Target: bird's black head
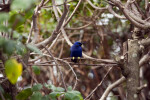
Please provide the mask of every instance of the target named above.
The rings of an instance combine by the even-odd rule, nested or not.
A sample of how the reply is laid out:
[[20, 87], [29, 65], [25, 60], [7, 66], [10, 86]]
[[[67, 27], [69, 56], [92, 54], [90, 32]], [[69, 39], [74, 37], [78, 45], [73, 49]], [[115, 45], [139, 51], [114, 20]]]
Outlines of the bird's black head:
[[77, 41], [77, 42], [74, 43], [74, 46], [81, 46], [82, 44], [82, 43]]

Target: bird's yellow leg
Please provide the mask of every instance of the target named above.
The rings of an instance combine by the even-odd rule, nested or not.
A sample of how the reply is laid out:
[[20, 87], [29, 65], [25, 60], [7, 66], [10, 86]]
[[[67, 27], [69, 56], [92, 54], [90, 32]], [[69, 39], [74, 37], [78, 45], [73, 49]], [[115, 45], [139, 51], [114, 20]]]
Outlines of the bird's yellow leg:
[[73, 61], [75, 58], [76, 57], [72, 57]]
[[77, 58], [80, 59], [80, 57]]

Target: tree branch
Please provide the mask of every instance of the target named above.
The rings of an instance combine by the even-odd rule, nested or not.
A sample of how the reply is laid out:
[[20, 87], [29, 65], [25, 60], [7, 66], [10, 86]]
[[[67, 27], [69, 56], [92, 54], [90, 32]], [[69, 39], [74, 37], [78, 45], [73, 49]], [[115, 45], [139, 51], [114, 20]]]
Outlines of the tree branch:
[[106, 98], [112, 89], [116, 87], [122, 83], [127, 79], [123, 76], [124, 77], [122, 77], [118, 80], [112, 84], [108, 87], [107, 88], [100, 99], [98, 100], [106, 100]]
[[101, 86], [106, 77], [109, 73], [113, 67], [111, 67], [107, 72], [100, 83], [93, 89], [95, 90], [91, 90], [93, 91], [83, 100], [87, 100], [90, 96], [92, 96], [94, 93], [98, 88], [99, 87]]
[[148, 39], [141, 39], [143, 40], [139, 41], [139, 45], [140, 44], [144, 46], [149, 46], [150, 44], [150, 38], [146, 38]]
[[64, 11], [57, 25], [55, 30], [53, 32], [51, 36], [43, 41], [37, 44], [36, 45], [36, 46], [41, 48], [43, 44], [44, 46], [52, 42], [57, 36], [61, 27], [62, 27], [64, 21], [68, 11], [68, 6], [66, 5], [64, 5]]
[[89, 0], [86, 1], [95, 9], [100, 10], [107, 10], [108, 6], [106, 7], [102, 7], [104, 8], [97, 7], [93, 4], [91, 4], [93, 3]]
[[109, 5], [108, 7], [108, 11], [114, 15], [116, 17], [120, 19], [126, 19], [126, 17], [118, 15], [118, 14], [113, 11], [112, 6], [113, 5]]
[[141, 58], [139, 62], [139, 66], [141, 66], [147, 62], [149, 61], [150, 57], [150, 50], [148, 53]]

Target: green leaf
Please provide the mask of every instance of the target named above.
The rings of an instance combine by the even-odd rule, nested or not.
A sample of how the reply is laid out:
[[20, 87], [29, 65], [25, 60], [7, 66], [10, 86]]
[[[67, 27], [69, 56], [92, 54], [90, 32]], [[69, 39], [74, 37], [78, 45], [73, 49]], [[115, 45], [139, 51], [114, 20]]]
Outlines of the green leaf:
[[32, 66], [32, 68], [35, 74], [38, 75], [40, 74], [40, 68], [37, 66]]
[[64, 93], [58, 92], [53, 92], [49, 94], [50, 98], [53, 100], [57, 100], [57, 96], [58, 97], [62, 94]]
[[83, 97], [82, 97], [80, 92], [76, 91], [67, 91], [64, 96], [64, 100], [83, 100]]
[[20, 55], [24, 55], [27, 51], [25, 47], [22, 43], [18, 41], [15, 47], [16, 47], [16, 53]]
[[70, 86], [68, 86], [67, 90], [70, 91], [72, 91], [72, 87]]
[[32, 87], [32, 91], [37, 91], [41, 90], [43, 86], [41, 84], [37, 84]]
[[16, 10], [23, 9], [24, 10], [30, 7], [35, 1], [36, 0], [13, 0], [12, 5], [11, 3], [11, 8], [12, 10]]
[[15, 42], [11, 40], [6, 40], [8, 41], [5, 41], [3, 49], [6, 54], [11, 55], [15, 50]]
[[29, 98], [29, 96], [33, 95], [32, 94], [32, 92], [31, 88], [27, 88], [27, 89], [21, 91], [16, 97], [17, 100], [25, 100]]
[[16, 83], [19, 76], [21, 75], [22, 71], [22, 64], [17, 62], [15, 59], [10, 59], [6, 61], [5, 64], [5, 72], [8, 79], [12, 84], [15, 84]]
[[44, 95], [46, 96], [43, 96], [41, 100], [49, 100], [49, 96], [48, 95]]
[[64, 92], [66, 90], [64, 88], [60, 87], [56, 87], [53, 85], [51, 85], [50, 89], [51, 89], [55, 92]]
[[34, 12], [34, 8], [31, 8], [31, 9], [25, 12], [25, 16], [23, 16], [27, 19], [31, 18], [32, 17]]
[[42, 94], [40, 92], [37, 92], [33, 93], [33, 94], [30, 99], [31, 100], [42, 100]]
[[11, 28], [12, 26], [13, 28], [13, 30], [19, 27], [24, 24], [26, 20], [25, 19], [25, 18], [17, 13], [12, 13], [12, 14], [8, 22], [9, 22]]
[[56, 87], [54, 91], [57, 92], [64, 92], [66, 90], [64, 88], [60, 87]]
[[41, 52], [35, 45], [31, 44], [27, 44], [27, 48], [30, 50], [35, 52], [39, 54], [43, 54]]

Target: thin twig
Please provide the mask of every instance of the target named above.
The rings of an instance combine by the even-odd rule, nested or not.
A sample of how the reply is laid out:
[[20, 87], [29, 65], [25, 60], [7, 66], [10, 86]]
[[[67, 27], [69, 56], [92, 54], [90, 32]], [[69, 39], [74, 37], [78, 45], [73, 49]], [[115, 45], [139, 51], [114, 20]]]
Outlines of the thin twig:
[[101, 86], [104, 81], [106, 77], [112, 69], [114, 67], [111, 67], [107, 72], [100, 83], [96, 86], [96, 88], [83, 100], [87, 100], [90, 96], [92, 96], [94, 93], [98, 88], [99, 87]]
[[91, 4], [93, 3], [89, 0], [86, 1], [95, 9], [100, 10], [105, 10], [109, 7], [102, 7], [104, 8], [97, 7], [93, 4]]
[[75, 8], [68, 19], [67, 20], [64, 25], [64, 27], [68, 24], [77, 10], [82, 1], [83, 0], [79, 0], [79, 1]]
[[61, 78], [66, 92], [67, 90], [67, 89], [64, 79], [63, 74], [61, 70], [57, 61], [50, 51], [43, 45], [43, 46], [47, 51], [54, 61], [55, 62], [58, 69], [61, 75]]
[[[116, 66], [116, 64], [92, 64], [80, 63], [71, 63], [67, 62], [71, 65], [78, 65], [91, 66], [99, 66], [103, 67], [101, 66], [105, 67], [107, 65], [108, 67], [111, 66]], [[56, 64], [43, 64], [38, 63], [34, 64], [27, 64], [30, 66], [36, 65], [37, 66], [56, 66]], [[66, 65], [66, 64], [59, 64], [59, 66], [63, 66]], [[58, 59], [57, 57], [56, 59]], [[61, 60], [63, 60], [62, 58]], [[68, 65], [69, 64], [67, 64], [67, 65]]]
[[80, 30], [85, 28], [91, 25], [92, 23], [93, 22], [89, 23], [83, 26], [75, 28], [64, 28], [67, 30]]
[[70, 68], [75, 76], [76, 80], [73, 88], [74, 90], [76, 88], [78, 79], [76, 74], [72, 67], [68, 62], [61, 59], [56, 58], [58, 59], [56, 60], [59, 60], [67, 64]]
[[106, 98], [112, 89], [116, 87], [122, 83], [127, 79], [123, 76], [124, 77], [122, 77], [118, 80], [109, 86], [107, 88], [100, 99], [98, 100], [106, 100]]
[[24, 67], [25, 67], [29, 74], [36, 83], [38, 83], [38, 82], [35, 77], [33, 77], [31, 73], [30, 72], [30, 71], [27, 66], [23, 61], [23, 60], [20, 59]]
[[65, 3], [64, 7], [64, 11], [55, 29], [50, 37], [41, 42], [35, 45], [38, 47], [42, 47], [42, 45], [46, 45], [45, 46], [55, 40], [55, 39], [59, 33], [59, 31], [62, 26], [68, 12], [68, 7]]

